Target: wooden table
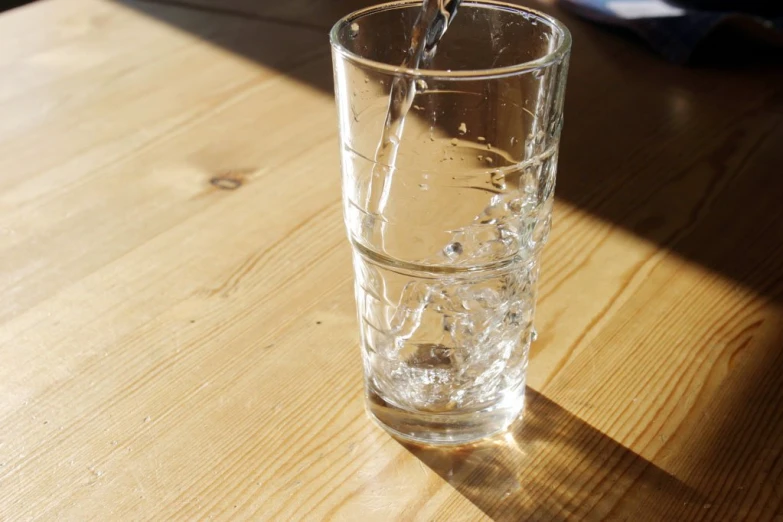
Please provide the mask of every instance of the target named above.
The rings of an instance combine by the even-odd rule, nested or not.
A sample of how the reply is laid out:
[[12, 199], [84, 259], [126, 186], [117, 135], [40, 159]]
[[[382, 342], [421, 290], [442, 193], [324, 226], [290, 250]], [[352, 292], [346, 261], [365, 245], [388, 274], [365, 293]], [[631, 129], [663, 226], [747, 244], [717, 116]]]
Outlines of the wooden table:
[[769, 66], [687, 69], [665, 63], [626, 38], [560, 14], [575, 34], [554, 228], [545, 258], [537, 323], [540, 335], [532, 350], [526, 419], [508, 435], [468, 448], [445, 450], [402, 445], [370, 422], [364, 412], [348, 246], [341, 221], [338, 150], [326, 29], [338, 15], [364, 2], [270, 2], [195, 0], [190, 6], [87, 0], [46, 0], [0, 15], [0, 461], [0, 520], [580, 520], [783, 520], [783, 74]]

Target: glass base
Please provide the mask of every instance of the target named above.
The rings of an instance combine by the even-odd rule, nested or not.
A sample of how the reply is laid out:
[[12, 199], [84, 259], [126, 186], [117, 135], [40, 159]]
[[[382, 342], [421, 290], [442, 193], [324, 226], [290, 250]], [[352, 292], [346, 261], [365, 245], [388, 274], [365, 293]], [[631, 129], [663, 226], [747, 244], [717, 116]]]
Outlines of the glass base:
[[521, 415], [524, 409], [524, 385], [520, 393], [507, 397], [490, 407], [472, 412], [450, 412], [446, 413], [414, 412], [402, 409], [383, 400], [373, 389], [368, 387], [366, 405], [370, 417], [395, 437], [420, 444], [441, 445], [461, 445], [478, 441], [504, 431]]

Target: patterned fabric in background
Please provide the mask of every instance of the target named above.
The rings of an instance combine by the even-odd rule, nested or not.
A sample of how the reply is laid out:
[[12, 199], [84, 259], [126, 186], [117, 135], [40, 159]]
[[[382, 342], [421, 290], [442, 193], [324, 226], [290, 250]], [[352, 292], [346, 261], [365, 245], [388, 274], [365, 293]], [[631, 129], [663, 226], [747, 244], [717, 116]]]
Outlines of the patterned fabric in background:
[[[581, 16], [595, 21], [629, 28], [647, 42], [653, 49], [672, 61], [679, 63], [687, 62], [700, 42], [706, 38], [715, 28], [723, 24], [737, 21], [750, 22], [760, 31], [773, 31], [783, 36], [783, 16], [764, 16], [728, 10], [710, 10], [685, 7], [683, 2], [677, 3], [660, 0], [559, 0], [563, 6]], [[768, 0], [773, 3], [783, 0]]]

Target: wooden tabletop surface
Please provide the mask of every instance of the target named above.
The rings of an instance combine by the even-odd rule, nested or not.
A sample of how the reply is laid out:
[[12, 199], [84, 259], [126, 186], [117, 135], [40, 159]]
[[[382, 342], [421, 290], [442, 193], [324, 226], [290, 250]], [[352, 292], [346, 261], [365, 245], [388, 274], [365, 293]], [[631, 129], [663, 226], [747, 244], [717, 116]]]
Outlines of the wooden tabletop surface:
[[525, 419], [506, 435], [466, 448], [446, 450], [400, 444], [365, 416], [349, 252], [341, 219], [337, 133], [326, 30], [339, 15], [366, 2], [192, 0], [176, 3], [46, 0], [0, 14], [0, 520], [525, 520], [782, 521], [783, 500], [783, 72], [769, 65], [687, 68], [665, 63], [632, 39], [556, 12], [574, 32], [554, 229], [545, 255]]

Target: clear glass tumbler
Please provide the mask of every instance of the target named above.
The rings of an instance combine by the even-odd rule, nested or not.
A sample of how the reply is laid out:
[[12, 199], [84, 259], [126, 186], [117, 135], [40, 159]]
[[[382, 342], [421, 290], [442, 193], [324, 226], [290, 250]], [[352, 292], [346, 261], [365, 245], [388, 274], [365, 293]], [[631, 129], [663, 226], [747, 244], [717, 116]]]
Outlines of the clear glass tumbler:
[[[498, 1], [464, 1], [427, 69], [402, 68], [420, 1], [400, 1], [353, 12], [333, 26], [331, 38], [342, 151], [344, 216], [353, 252], [356, 296], [369, 412], [384, 427], [400, 437], [424, 443], [457, 444], [476, 440], [506, 429], [523, 411], [529, 345], [535, 334], [533, 320], [540, 254], [550, 229], [564, 94], [571, 40], [568, 30], [551, 16]], [[379, 152], [394, 82], [411, 84], [412, 104], [394, 143], [393, 154]]]

